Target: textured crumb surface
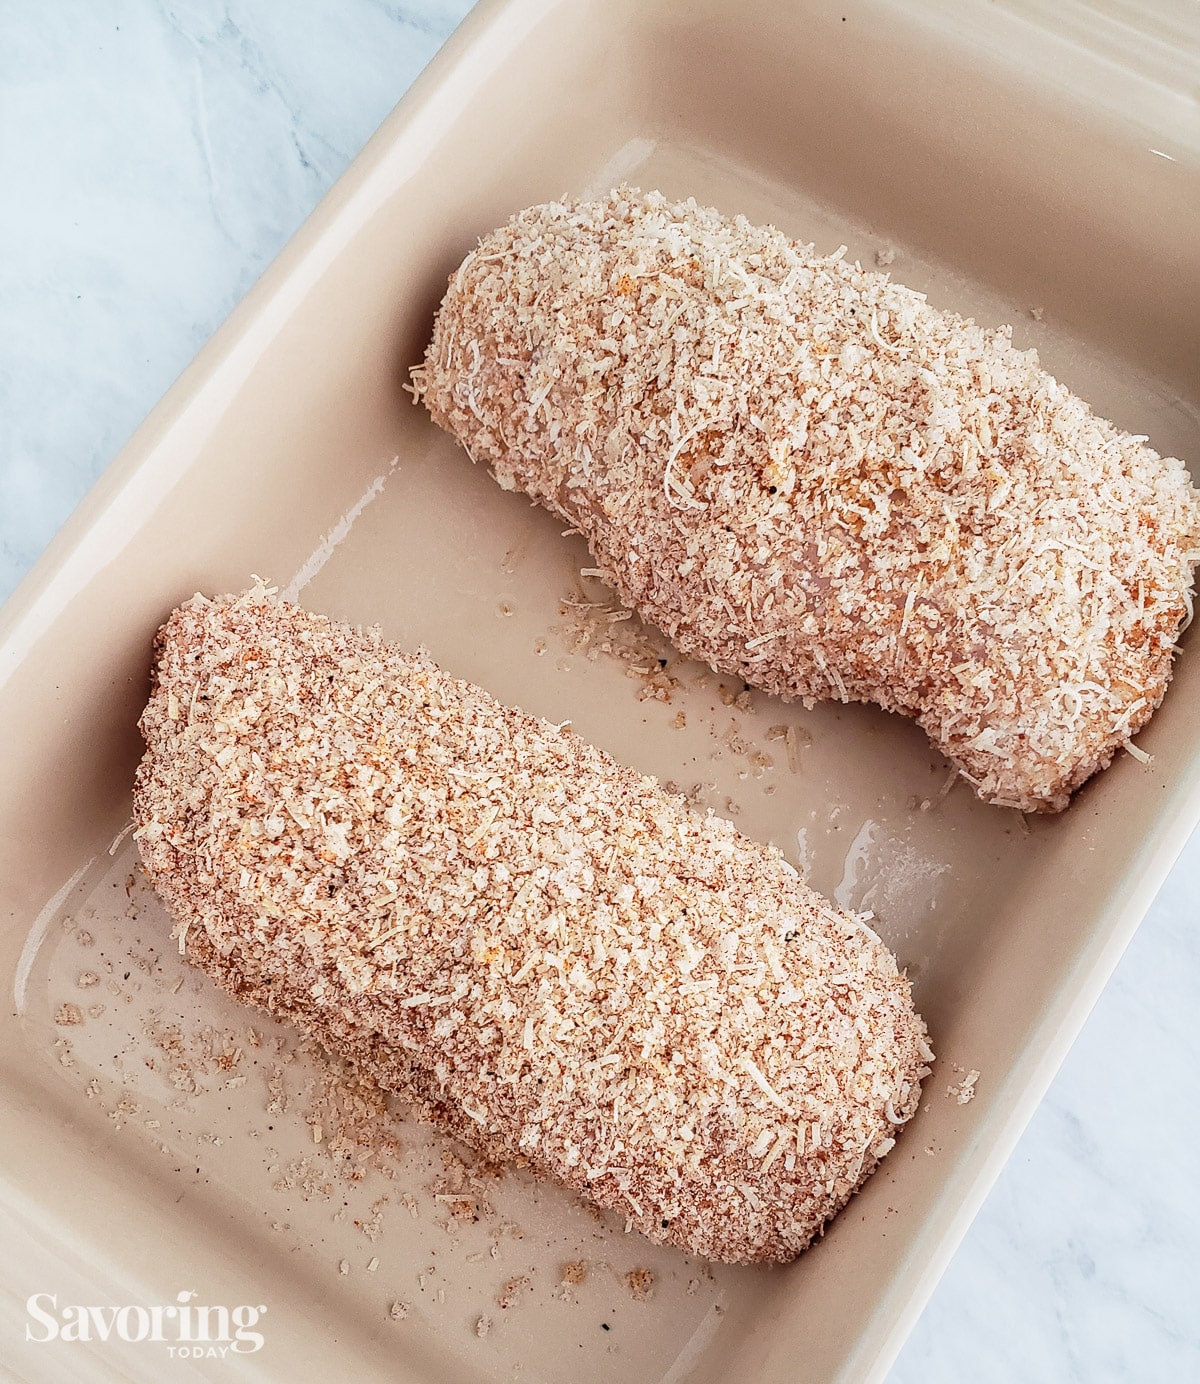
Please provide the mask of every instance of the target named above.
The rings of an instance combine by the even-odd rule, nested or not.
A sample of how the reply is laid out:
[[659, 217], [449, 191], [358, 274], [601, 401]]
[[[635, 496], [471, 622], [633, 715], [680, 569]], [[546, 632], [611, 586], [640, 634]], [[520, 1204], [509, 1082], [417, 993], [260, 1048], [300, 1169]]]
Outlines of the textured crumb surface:
[[179, 948], [234, 994], [293, 1022], [489, 1155], [518, 1158], [622, 1215], [651, 1238], [724, 1260], [787, 1259], [804, 1247], [892, 1146], [896, 1128], [915, 1111], [930, 1052], [905, 979], [873, 932], [813, 894], [777, 852], [744, 839], [725, 821], [700, 814], [569, 734], [512, 710], [381, 639], [297, 610], [259, 588], [236, 600], [193, 599], [160, 632], [154, 691], [141, 723], [147, 744], [135, 795], [136, 836], [150, 877], [175, 918]]
[[453, 277], [414, 388], [432, 414], [508, 487], [524, 490], [583, 532], [606, 581], [686, 653], [784, 698], [866, 700], [915, 718], [986, 800], [1027, 810], [1056, 810], [1148, 720], [1164, 694], [1200, 548], [1200, 505], [1183, 466], [1105, 421], [1012, 343], [1009, 328], [989, 329], [929, 306], [920, 294], [767, 229], [698, 206], [620, 189], [605, 200], [535, 206], [483, 240]]

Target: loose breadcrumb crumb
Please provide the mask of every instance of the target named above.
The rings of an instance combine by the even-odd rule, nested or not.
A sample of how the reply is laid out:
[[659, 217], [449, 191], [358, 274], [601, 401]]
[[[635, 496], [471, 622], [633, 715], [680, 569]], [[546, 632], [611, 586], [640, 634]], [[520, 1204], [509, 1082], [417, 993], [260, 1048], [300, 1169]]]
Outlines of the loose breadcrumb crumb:
[[976, 1094], [975, 1086], [980, 1076], [980, 1071], [972, 1069], [964, 1075], [959, 1082], [948, 1085], [947, 1094], [954, 1097], [958, 1105], [964, 1105], [970, 1102]]
[[531, 1289], [531, 1279], [527, 1276], [518, 1276], [509, 1280], [502, 1286], [497, 1295], [496, 1302], [501, 1309], [507, 1309], [511, 1306], [527, 1291]]
[[[665, 637], [617, 602], [611, 591], [605, 591], [603, 600], [590, 597], [579, 588], [560, 598], [559, 611], [562, 621], [555, 630], [571, 654], [583, 654], [591, 660], [605, 654], [623, 665], [629, 678], [635, 681], [638, 699], [669, 703], [679, 682], [667, 669], [673, 652]], [[586, 569], [581, 575], [601, 575], [593, 569]]]
[[653, 1295], [654, 1275], [649, 1269], [640, 1268], [629, 1271], [625, 1276], [625, 1282], [632, 1297], [639, 1302], [647, 1300]]

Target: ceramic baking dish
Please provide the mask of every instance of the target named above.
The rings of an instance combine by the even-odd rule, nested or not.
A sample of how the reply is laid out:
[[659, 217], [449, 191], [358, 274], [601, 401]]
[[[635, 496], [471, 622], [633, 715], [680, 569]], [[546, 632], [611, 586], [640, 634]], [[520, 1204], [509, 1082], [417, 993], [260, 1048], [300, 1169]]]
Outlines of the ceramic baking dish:
[[[613, 609], [577, 538], [478, 471], [403, 393], [407, 366], [419, 359], [447, 275], [478, 235], [529, 202], [629, 181], [741, 211], [870, 264], [877, 255], [934, 302], [1014, 327], [1056, 373], [1118, 423], [1185, 458], [1200, 457], [1200, 244], [1193, 232], [1200, 188], [1196, 118], [1147, 67], [1116, 67], [1038, 29], [1015, 7], [988, 5], [499, 0], [478, 9], [109, 470], [0, 616], [0, 966], [8, 996], [0, 1055], [0, 1326], [3, 1357], [23, 1379], [314, 1378], [407, 1381], [861, 1381], [881, 1377], [1200, 811], [1200, 669], [1185, 655], [1163, 708], [1140, 739], [1151, 765], [1123, 756], [1058, 818], [1032, 821], [978, 804], [910, 725], [868, 708], [786, 708], [685, 664]], [[422, 1130], [402, 1126], [399, 1150], [375, 1165], [356, 1148], [351, 1178], [330, 1157], [318, 1060], [182, 968], [123, 831], [154, 630], [191, 592], [237, 590], [260, 572], [317, 610], [371, 624], [512, 702], [558, 721], [778, 843], [839, 903], [870, 910], [909, 970], [941, 1060], [921, 1111], [879, 1173], [815, 1248], [787, 1270], [707, 1268], [596, 1219], [556, 1189], [467, 1170]], [[262, 1344], [219, 1361], [149, 1340], [55, 1341], [25, 1303], [161, 1306], [185, 1293], [208, 1305], [256, 1305]], [[981, 1073], [969, 1104], [947, 1094], [972, 1069]], [[562, 1283], [562, 1264], [579, 1262], [587, 1280]]]

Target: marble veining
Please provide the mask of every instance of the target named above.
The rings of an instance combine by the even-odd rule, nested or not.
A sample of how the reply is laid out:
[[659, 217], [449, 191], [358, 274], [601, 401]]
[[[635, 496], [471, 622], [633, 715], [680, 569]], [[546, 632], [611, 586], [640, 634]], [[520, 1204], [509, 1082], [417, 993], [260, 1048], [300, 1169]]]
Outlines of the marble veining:
[[[467, 10], [466, 0], [305, 0], [287, 5], [246, 0], [56, 0], [49, 4], [0, 6], [0, 367], [0, 598], [8, 594], [136, 425], [294, 231]], [[1194, 1189], [1200, 1133], [1194, 1000], [1200, 989], [1200, 840], [1192, 839], [889, 1376], [891, 1384], [1098, 1384], [1177, 1384], [1200, 1378], [1200, 1216]]]

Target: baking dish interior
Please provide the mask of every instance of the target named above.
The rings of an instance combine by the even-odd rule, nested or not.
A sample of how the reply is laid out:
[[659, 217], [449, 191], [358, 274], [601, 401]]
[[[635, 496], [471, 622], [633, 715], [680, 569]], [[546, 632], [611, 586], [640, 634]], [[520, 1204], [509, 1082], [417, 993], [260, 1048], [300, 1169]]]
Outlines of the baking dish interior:
[[[679, 4], [484, 4], [127, 448], [0, 617], [2, 961], [13, 999], [4, 1014], [2, 1176], [14, 1220], [87, 1265], [97, 1292], [168, 1301], [183, 1287], [252, 1292], [271, 1308], [264, 1352], [235, 1363], [246, 1378], [324, 1367], [365, 1379], [582, 1381], [870, 1379], [884, 1367], [1196, 817], [1198, 677], [1185, 654], [1163, 708], [1140, 739], [1151, 765], [1122, 756], [1059, 817], [1032, 820], [978, 803], [911, 725], [868, 707], [784, 707], [684, 662], [614, 608], [577, 537], [478, 470], [403, 392], [448, 275], [479, 235], [525, 204], [629, 182], [721, 206], [890, 271], [940, 305], [1002, 323], [1096, 408], [1166, 452], [1199, 458], [1200, 244], [1192, 233], [1200, 172], [1185, 129], [1171, 147], [1107, 106], [1086, 67], [1057, 89], [1012, 54], [1036, 39], [1002, 13], [889, 4]], [[154, 628], [181, 598], [242, 588], [261, 573], [316, 610], [384, 630], [508, 701], [559, 722], [780, 846], [839, 904], [867, 910], [908, 969], [940, 1059], [921, 1110], [882, 1169], [814, 1249], [787, 1270], [712, 1268], [653, 1247], [523, 1176], [471, 1181], [427, 1132], [401, 1122], [393, 1165], [348, 1182], [323, 1162], [309, 1111], [320, 1065], [286, 1034], [236, 1008], [180, 964], [126, 839], [108, 851], [126, 821]], [[15, 1300], [40, 1289], [12, 1259], [0, 1279]], [[947, 1091], [968, 1069], [980, 1072], [975, 1099], [960, 1105]], [[132, 1349], [121, 1369], [153, 1379], [158, 1360]], [[644, 1268], [654, 1277], [650, 1296], [635, 1295], [625, 1276]], [[562, 1283], [563, 1264], [587, 1262], [585, 1283]], [[475, 1219], [452, 1212], [466, 1176]], [[220, 1067], [223, 1034], [240, 1054]]]

